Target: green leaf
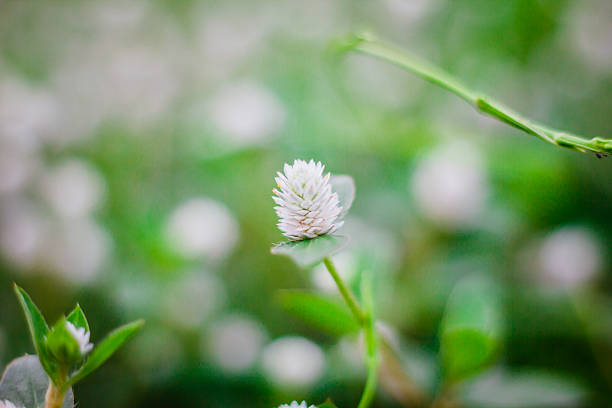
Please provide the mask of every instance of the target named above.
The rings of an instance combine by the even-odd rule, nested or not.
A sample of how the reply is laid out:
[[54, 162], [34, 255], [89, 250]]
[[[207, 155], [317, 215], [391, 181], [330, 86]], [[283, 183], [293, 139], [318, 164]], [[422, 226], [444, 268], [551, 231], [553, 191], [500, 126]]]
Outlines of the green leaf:
[[588, 396], [584, 388], [575, 382], [553, 374], [535, 371], [516, 373], [509, 373], [502, 370], [495, 371], [483, 374], [463, 386], [459, 396], [461, 402], [467, 406], [478, 408], [550, 408], [573, 407], [578, 406]]
[[87, 320], [78, 302], [73, 310], [66, 318], [66, 320], [73, 324], [77, 328], [84, 328], [86, 332], [89, 332], [90, 330]]
[[[12, 361], [7, 367], [0, 381], [0, 400], [6, 400], [10, 401], [17, 406], [22, 406], [26, 408], [39, 408], [44, 404], [45, 396], [49, 383], [49, 378], [43, 369], [37, 356], [31, 355], [27, 355]], [[72, 408], [74, 404], [74, 398], [70, 388], [67, 392], [62, 408]]]
[[442, 365], [444, 374], [447, 380], [453, 382], [474, 374], [486, 366], [495, 356], [499, 348], [502, 335], [502, 321], [499, 306], [499, 292], [496, 286], [489, 280], [481, 276], [473, 276], [462, 280], [457, 284], [450, 296], [440, 328]]
[[347, 175], [335, 175], [331, 177], [330, 182], [333, 191], [337, 193], [339, 198], [339, 203], [342, 208], [339, 218], [343, 218], [348, 212], [351, 207], [354, 200], [356, 188], [353, 178]]
[[283, 290], [278, 293], [277, 300], [285, 310], [294, 315], [308, 324], [329, 334], [340, 336], [358, 331], [359, 327], [345, 305], [326, 297], [309, 292], [297, 290]]
[[278, 244], [272, 247], [271, 253], [275, 255], [281, 255], [289, 257], [299, 266], [303, 268], [310, 267], [320, 262], [326, 257], [338, 252], [348, 244], [349, 239], [347, 236], [323, 235], [313, 239], [298, 241], [289, 241]]
[[328, 398], [324, 403], [317, 406], [319, 408], [337, 408], [335, 404]]
[[144, 320], [138, 320], [120, 327], [111, 332], [105, 339], [96, 346], [80, 369], [75, 372], [70, 378], [68, 382], [69, 385], [73, 385], [84, 378], [96, 369], [108, 359], [120, 346], [137, 332], [144, 324]]
[[49, 330], [48, 326], [42, 314], [27, 293], [21, 288], [15, 284], [14, 289], [15, 292], [24, 312], [33, 343], [42, 365], [44, 369], [52, 380], [57, 383], [57, 366], [48, 352], [45, 345], [46, 337]]

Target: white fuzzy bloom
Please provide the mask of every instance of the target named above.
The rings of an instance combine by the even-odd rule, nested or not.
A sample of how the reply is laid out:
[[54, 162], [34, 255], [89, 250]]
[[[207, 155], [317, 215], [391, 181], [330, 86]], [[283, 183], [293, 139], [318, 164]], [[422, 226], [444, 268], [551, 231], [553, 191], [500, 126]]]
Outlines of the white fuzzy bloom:
[[311, 239], [321, 235], [332, 233], [343, 225], [343, 221], [337, 221], [342, 209], [339, 203], [338, 193], [333, 192], [330, 183], [330, 172], [323, 176], [324, 165], [311, 159], [308, 163], [303, 160], [295, 160], [293, 165], [284, 164], [284, 173], [279, 172], [275, 180], [280, 190], [273, 189], [273, 199], [278, 206], [274, 207], [280, 219], [277, 225], [286, 237], [292, 240], [298, 240]]
[[66, 324], [66, 328], [77, 342], [78, 343], [81, 355], [85, 355], [86, 354], [93, 349], [93, 344], [89, 342], [90, 336], [90, 332], [86, 331], [85, 328], [80, 327], [76, 328], [71, 322], [67, 321]]
[[304, 401], [303, 401], [300, 403], [294, 400], [289, 404], [283, 404], [278, 407], [279, 408], [317, 408], [313, 405], [308, 406], [308, 404]]
[[7, 400], [0, 400], [0, 408], [21, 408], [20, 404], [19, 406], [18, 404], [17, 406], [11, 402]]

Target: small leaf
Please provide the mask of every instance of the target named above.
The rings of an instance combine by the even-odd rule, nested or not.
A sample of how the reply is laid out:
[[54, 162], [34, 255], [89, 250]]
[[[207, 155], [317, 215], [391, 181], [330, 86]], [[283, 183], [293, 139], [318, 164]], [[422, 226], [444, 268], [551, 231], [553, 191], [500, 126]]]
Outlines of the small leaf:
[[283, 290], [278, 293], [277, 300], [285, 310], [294, 315], [308, 324], [330, 334], [339, 336], [355, 332], [359, 330], [359, 326], [355, 321], [346, 306], [326, 297], [316, 294], [304, 291], [296, 290]]
[[271, 253], [275, 255], [281, 255], [289, 257], [299, 266], [303, 268], [310, 267], [320, 262], [326, 257], [338, 252], [348, 244], [349, 238], [345, 236], [323, 235], [313, 239], [298, 241], [289, 241], [278, 244], [272, 247]]
[[70, 378], [68, 382], [69, 385], [73, 385], [84, 378], [96, 369], [108, 359], [120, 346], [137, 332], [143, 326], [144, 322], [143, 320], [138, 320], [120, 327], [111, 332], [108, 336], [97, 345], [91, 353], [85, 362]]
[[89, 332], [90, 330], [87, 320], [78, 302], [73, 310], [66, 318], [66, 320], [73, 324], [77, 328], [84, 328], [86, 332]]
[[49, 329], [47, 324], [42, 314], [27, 293], [21, 288], [15, 284], [14, 289], [25, 315], [34, 346], [44, 369], [53, 380], [57, 384], [57, 366], [47, 351], [45, 344], [45, 339]]
[[337, 193], [339, 198], [339, 203], [342, 208], [339, 218], [343, 218], [348, 212], [351, 207], [354, 200], [356, 188], [353, 178], [347, 175], [335, 175], [331, 177], [330, 182], [333, 191]]
[[463, 386], [458, 396], [465, 405], [476, 408], [550, 408], [573, 407], [578, 406], [587, 396], [585, 389], [575, 382], [550, 373], [536, 371], [516, 373], [509, 373], [502, 370], [497, 370], [481, 375]]
[[483, 368], [492, 360], [499, 348], [501, 339], [501, 314], [499, 308], [498, 290], [494, 284], [483, 276], [472, 276], [460, 281], [451, 293], [440, 329], [442, 365], [445, 377], [450, 381], [455, 381], [476, 373]]
[[[37, 356], [33, 355], [26, 355], [12, 361], [7, 367], [0, 381], [0, 400], [9, 400], [17, 406], [22, 406], [25, 408], [39, 408], [44, 404], [45, 396], [49, 383], [49, 378], [43, 369]], [[74, 404], [74, 398], [70, 388], [67, 392], [62, 408], [72, 408]]]
[[335, 404], [328, 398], [324, 403], [317, 406], [319, 408], [337, 408]]

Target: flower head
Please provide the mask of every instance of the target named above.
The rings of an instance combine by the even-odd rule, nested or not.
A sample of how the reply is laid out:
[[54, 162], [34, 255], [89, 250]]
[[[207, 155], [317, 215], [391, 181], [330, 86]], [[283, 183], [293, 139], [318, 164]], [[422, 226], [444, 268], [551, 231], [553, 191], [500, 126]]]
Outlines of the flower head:
[[85, 330], [85, 328], [81, 327], [77, 328], [70, 322], [66, 320], [66, 328], [77, 342], [79, 346], [80, 355], [84, 355], [93, 349], [93, 344], [89, 342], [90, 336], [90, 332]]
[[277, 205], [275, 209], [279, 219], [278, 226], [285, 236], [292, 240], [301, 240], [314, 238], [321, 235], [332, 233], [342, 226], [343, 222], [337, 220], [343, 208], [339, 204], [339, 198], [337, 193], [332, 191], [330, 180], [330, 173], [323, 175], [324, 165], [311, 159], [308, 163], [303, 160], [295, 160], [293, 165], [284, 164], [284, 173], [279, 172], [275, 179], [279, 189], [273, 189], [273, 199]]
[[0, 408], [19, 408], [22, 406], [18, 405], [17, 406], [11, 402], [7, 400], [0, 400]]
[[308, 406], [308, 404], [304, 401], [303, 401], [300, 403], [297, 402], [297, 401], [293, 401], [289, 404], [283, 404], [278, 407], [279, 408], [317, 408], [313, 405]]

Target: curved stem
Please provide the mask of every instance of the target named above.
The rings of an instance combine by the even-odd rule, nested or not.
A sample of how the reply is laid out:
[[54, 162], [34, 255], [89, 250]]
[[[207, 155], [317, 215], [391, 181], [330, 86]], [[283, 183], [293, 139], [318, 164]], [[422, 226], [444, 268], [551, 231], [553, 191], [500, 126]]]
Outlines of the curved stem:
[[341, 294], [359, 325], [363, 327], [364, 326], [365, 318], [364, 314], [353, 295], [350, 291], [346, 286], [339, 275], [332, 261], [329, 257], [325, 257], [323, 261], [325, 265], [336, 284]]
[[368, 35], [352, 36], [346, 43], [342, 44], [341, 49], [369, 55], [389, 62], [405, 69], [455, 94], [471, 104], [474, 108], [507, 124], [552, 144], [581, 152], [590, 151], [596, 153], [599, 157], [612, 154], [612, 139], [606, 139], [597, 137], [589, 139], [563, 131], [552, 129], [526, 118], [488, 96], [472, 90], [448, 73], [436, 66], [395, 46], [377, 40]]
[[365, 314], [352, 293], [346, 286], [339, 275], [331, 259], [327, 257], [322, 260], [334, 280], [341, 294], [356, 320], [364, 332], [366, 347], [366, 363], [368, 375], [362, 396], [359, 403], [358, 408], [367, 408], [370, 404], [375, 396], [378, 379], [378, 367], [379, 363], [377, 338], [372, 310], [373, 305], [369, 280], [364, 279], [362, 289], [362, 294], [366, 309]]

